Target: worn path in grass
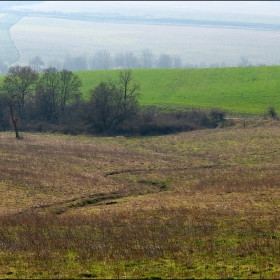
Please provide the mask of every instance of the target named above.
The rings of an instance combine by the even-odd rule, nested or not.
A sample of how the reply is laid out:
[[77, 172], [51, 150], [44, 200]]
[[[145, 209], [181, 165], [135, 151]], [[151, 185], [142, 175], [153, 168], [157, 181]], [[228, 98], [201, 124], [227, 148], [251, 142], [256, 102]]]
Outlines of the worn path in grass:
[[16, 140], [11, 132], [0, 134], [0, 250], [0, 278], [81, 278], [85, 277], [106, 278], [186, 278], [270, 278], [279, 279], [280, 274], [279, 243], [280, 231], [279, 208], [280, 202], [279, 181], [280, 134], [279, 121], [261, 120], [249, 123], [245, 129], [242, 123], [227, 129], [204, 130], [157, 137], [111, 138], [24, 133], [22, 140]]
[[[58, 205], [63, 206], [60, 210], [64, 211], [74, 206], [80, 206], [134, 195], [166, 191], [183, 190], [189, 192], [202, 187], [204, 191], [209, 192], [214, 186], [213, 179], [230, 183], [224, 189], [238, 189], [246, 182], [256, 181], [258, 185], [265, 181], [269, 186], [271, 181], [277, 183], [279, 175], [271, 176], [277, 171], [280, 139], [278, 130], [275, 126], [263, 128], [254, 127], [243, 128], [243, 123], [239, 123], [241, 128], [229, 129], [203, 130], [167, 136], [131, 138], [118, 137], [114, 138], [107, 138], [76, 136], [63, 136], [43, 134], [24, 134], [24, 139], [17, 141], [12, 133], [1, 133], [0, 138], [0, 178], [1, 192], [4, 196], [0, 203], [1, 211], [14, 212], [21, 211], [25, 209], [45, 207]], [[259, 123], [264, 126], [265, 120]], [[238, 178], [234, 175], [238, 171]], [[278, 121], [273, 122], [278, 125]]]

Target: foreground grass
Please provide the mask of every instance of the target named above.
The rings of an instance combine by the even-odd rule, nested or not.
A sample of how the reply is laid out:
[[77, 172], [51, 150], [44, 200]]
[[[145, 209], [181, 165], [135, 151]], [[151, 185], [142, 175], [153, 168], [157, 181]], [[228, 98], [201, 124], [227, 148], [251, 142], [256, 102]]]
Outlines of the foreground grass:
[[0, 133], [0, 278], [191, 278], [280, 278], [280, 256], [279, 181], [280, 131], [278, 122], [260, 121], [243, 128], [241, 124], [229, 129], [205, 130], [158, 137], [122, 138], [75, 137], [43, 134], [24, 134], [23, 140], [15, 140], [13, 133]]

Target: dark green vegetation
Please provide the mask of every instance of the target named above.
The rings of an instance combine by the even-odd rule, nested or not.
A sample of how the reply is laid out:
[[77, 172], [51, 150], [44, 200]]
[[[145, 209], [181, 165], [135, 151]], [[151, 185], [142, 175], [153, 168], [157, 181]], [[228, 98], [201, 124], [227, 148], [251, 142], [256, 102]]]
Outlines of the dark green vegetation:
[[117, 75], [113, 77], [107, 76], [89, 91], [90, 97], [85, 100], [80, 90], [83, 83], [78, 75], [66, 70], [59, 71], [52, 67], [48, 68], [40, 75], [30, 67], [15, 66], [10, 68], [1, 85], [0, 92], [0, 128], [4, 131], [9, 128], [9, 123], [15, 131], [16, 138], [20, 138], [19, 127], [23, 131], [53, 132], [57, 131], [65, 133], [78, 134], [89, 133], [97, 135], [159, 135], [192, 130], [200, 128], [216, 127], [219, 123], [224, 122], [225, 112], [217, 108], [207, 112], [192, 109], [173, 112], [162, 112], [154, 106], [139, 106], [139, 99], [141, 85], [135, 82], [132, 70], [126, 70], [116, 71]]
[[[230, 113], [239, 114], [264, 114], [269, 106], [274, 106], [277, 111], [280, 109], [280, 66], [263, 66], [261, 67], [239, 67], [204, 69], [137, 69], [133, 70], [133, 76], [141, 86], [141, 94], [139, 98], [140, 105], [155, 105], [167, 110], [174, 109], [174, 107], [188, 107], [208, 109], [215, 107], [221, 108]], [[83, 84], [81, 90], [87, 98], [89, 89], [97, 86], [99, 82], [107, 78], [115, 78], [118, 74], [118, 70], [110, 70], [108, 71], [82, 71], [77, 73]]]
[[16, 140], [11, 133], [5, 132], [0, 134], [0, 278], [89, 278], [106, 279], [110, 278], [163, 279], [215, 278], [224, 279], [280, 279], [279, 248], [280, 244], [279, 183], [280, 130], [278, 121], [261, 119], [250, 123], [244, 128], [242, 122], [228, 129], [203, 130], [158, 137], [140, 137], [136, 138], [68, 136], [24, 133], [21, 141]]
[[[139, 69], [131, 70], [132, 81], [140, 85], [137, 92], [137, 99], [140, 105], [141, 117], [135, 122], [130, 122], [129, 125], [113, 133], [141, 135], [154, 134], [161, 134], [191, 130], [199, 128], [214, 126], [224, 118], [213, 120], [209, 114], [211, 108], [217, 108], [221, 111], [226, 111], [229, 116], [238, 117], [269, 114], [271, 117], [275, 117], [280, 108], [279, 86], [280, 66], [263, 66], [261, 67], [247, 67], [204, 69]], [[99, 71], [84, 71], [72, 73], [82, 83], [78, 91], [67, 100], [67, 106], [58, 100], [54, 103], [44, 94], [40, 93], [40, 87], [36, 89], [36, 96], [40, 98], [30, 100], [27, 119], [31, 120], [35, 118], [40, 121], [27, 126], [22, 123], [21, 129], [39, 131], [57, 131], [75, 134], [89, 132], [93, 127], [89, 124], [94, 122], [93, 112], [100, 111], [102, 107], [96, 103], [88, 106], [87, 102], [91, 100], [93, 91], [99, 84], [104, 82], [108, 84], [113, 81], [118, 83], [119, 76], [124, 70], [101, 70]], [[106, 100], [107, 112], [113, 112], [112, 108], [115, 96], [110, 102]], [[59, 113], [55, 111], [62, 106], [65, 110], [65, 118], [59, 118]], [[43, 122], [53, 124], [64, 125], [64, 127], [47, 127]], [[73, 98], [79, 91], [82, 95], [82, 99]], [[106, 114], [106, 119], [115, 119], [115, 115]], [[104, 130], [95, 125], [95, 127], [99, 132]], [[267, 108], [273, 108], [272, 115]], [[9, 127], [7, 122], [2, 129]], [[162, 111], [171, 115], [162, 115]], [[195, 115], [191, 114], [195, 108]]]

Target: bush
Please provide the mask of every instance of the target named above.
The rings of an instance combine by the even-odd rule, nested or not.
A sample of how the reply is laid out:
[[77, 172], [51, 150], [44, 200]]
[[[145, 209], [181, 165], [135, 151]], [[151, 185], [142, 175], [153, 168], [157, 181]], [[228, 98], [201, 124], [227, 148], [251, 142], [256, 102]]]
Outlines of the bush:
[[190, 131], [198, 129], [209, 128], [214, 126], [211, 120], [204, 111], [196, 110], [188, 111], [170, 112], [166, 112], [156, 113], [155, 110], [146, 110], [138, 115], [138, 118], [129, 124], [118, 129], [118, 134], [135, 135], [162, 135]]
[[268, 108], [268, 115], [274, 119], [278, 118], [277, 117], [277, 114], [275, 108], [272, 106]]
[[212, 122], [219, 122], [224, 121], [226, 113], [226, 112], [218, 108], [215, 108], [211, 109], [210, 113], [210, 117]]
[[98, 131], [93, 128], [88, 119], [92, 108], [88, 102], [81, 102], [78, 104], [68, 105], [65, 111], [65, 115], [63, 119], [60, 123], [54, 124], [34, 118], [30, 114], [29, 119], [25, 120], [21, 127], [22, 131], [58, 133], [75, 135], [86, 134], [93, 134], [101, 136], [118, 135], [134, 136], [161, 135], [191, 131], [199, 129], [211, 128], [222, 127], [229, 125], [224, 118], [225, 112], [219, 109], [212, 109], [209, 114], [205, 111], [192, 109], [188, 111], [166, 112], [160, 112], [155, 107], [149, 108], [137, 114], [137, 116], [129, 122], [125, 122], [114, 130]]

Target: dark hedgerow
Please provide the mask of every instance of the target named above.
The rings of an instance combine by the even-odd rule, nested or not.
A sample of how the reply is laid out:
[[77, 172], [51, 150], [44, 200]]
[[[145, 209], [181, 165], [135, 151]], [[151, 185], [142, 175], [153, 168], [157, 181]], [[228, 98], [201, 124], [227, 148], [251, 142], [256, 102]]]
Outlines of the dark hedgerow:
[[91, 126], [86, 123], [86, 116], [88, 104], [86, 102], [82, 103], [69, 106], [67, 107], [66, 116], [64, 123], [57, 124], [53, 124], [39, 120], [33, 119], [26, 121], [22, 127], [22, 131], [42, 132], [59, 133], [75, 135], [83, 134], [104, 135], [125, 135], [130, 136], [163, 135], [175, 133], [191, 131], [201, 129], [217, 127], [218, 123], [224, 120], [225, 112], [223, 111], [220, 112], [213, 108], [209, 114], [206, 111], [198, 110], [171, 112], [159, 112], [147, 110], [140, 112], [135, 119], [120, 126], [114, 131], [109, 129], [100, 133], [93, 131]]
[[141, 113], [136, 120], [128, 125], [123, 127], [118, 130], [118, 134], [141, 135], [161, 135], [175, 133], [183, 132], [206, 128], [217, 127], [216, 122], [213, 122], [212, 118], [205, 111], [197, 110], [190, 111], [176, 112], [171, 112], [157, 113], [146, 111]]
[[211, 120], [213, 123], [218, 122], [224, 121], [225, 119], [226, 112], [225, 111], [218, 108], [212, 108], [210, 112], [210, 116]]

